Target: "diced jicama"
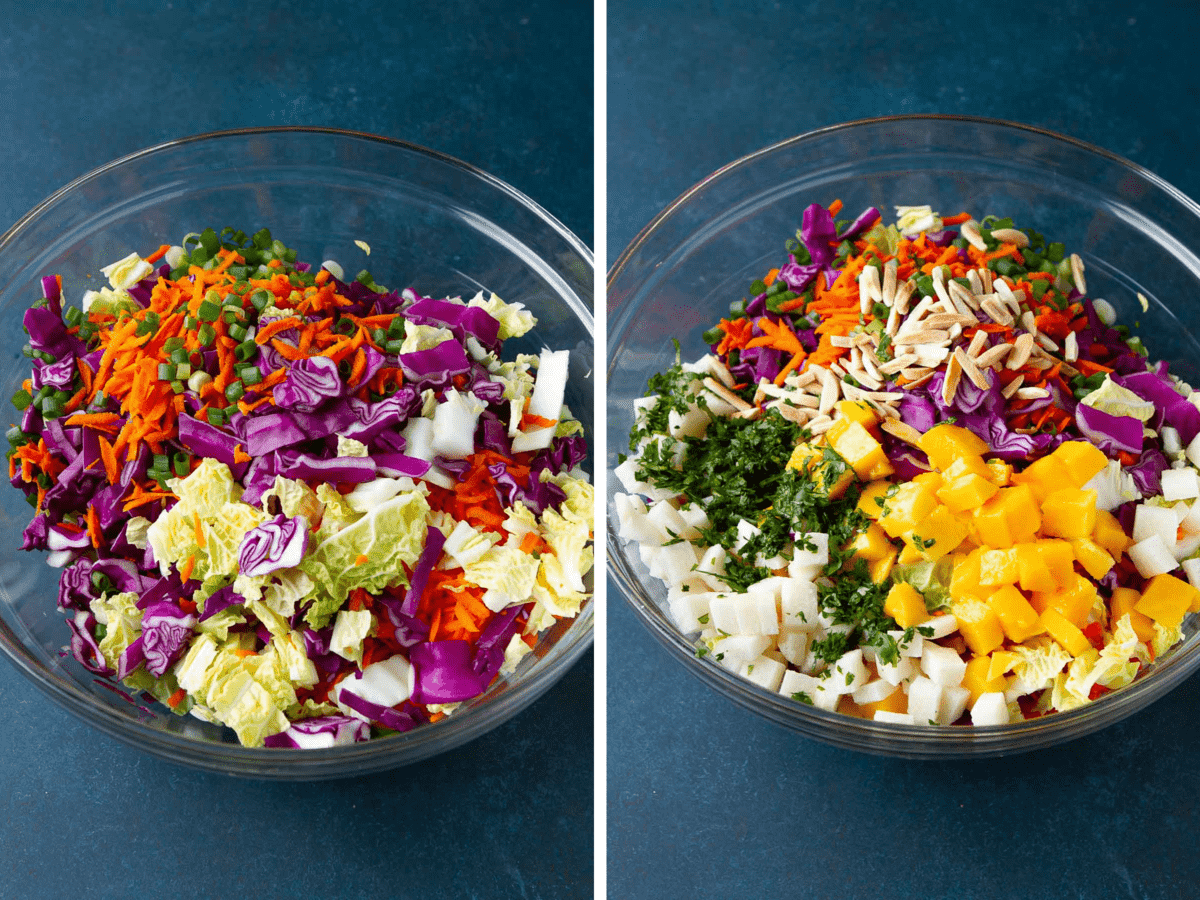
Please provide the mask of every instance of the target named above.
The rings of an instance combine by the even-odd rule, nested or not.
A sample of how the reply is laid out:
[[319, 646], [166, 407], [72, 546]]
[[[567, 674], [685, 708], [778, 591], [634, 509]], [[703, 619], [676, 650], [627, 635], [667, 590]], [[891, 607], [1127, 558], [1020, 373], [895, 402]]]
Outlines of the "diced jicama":
[[920, 663], [922, 672], [932, 681], [944, 687], [961, 685], [966, 669], [966, 663], [954, 649], [927, 642]]
[[691, 528], [683, 518], [674, 504], [668, 500], [660, 500], [650, 507], [647, 516], [648, 522], [657, 529], [660, 544], [680, 538], [690, 540], [699, 536], [698, 532]]
[[[673, 597], [669, 596], [668, 602], [672, 617], [677, 627], [685, 634], [702, 630], [705, 624], [711, 624], [710, 604], [714, 594], [707, 592], [688, 592], [679, 594]], [[708, 622], [701, 622], [701, 618], [707, 618]]]
[[740, 633], [776, 635], [779, 629], [779, 620], [777, 602], [772, 594], [761, 592], [750, 592], [738, 595], [737, 614]]
[[725, 668], [735, 672], [744, 664], [763, 654], [772, 644], [771, 638], [767, 636], [741, 635], [730, 635], [715, 642], [711, 654], [714, 660]]
[[1177, 529], [1179, 522], [1172, 508], [1142, 504], [1136, 507], [1132, 535], [1135, 545], [1154, 535], [1160, 537], [1168, 551], [1173, 553]]
[[680, 583], [691, 578], [693, 569], [696, 565], [698, 560], [694, 546], [686, 541], [665, 545], [660, 548], [660, 568], [663, 574], [662, 579], [670, 583]]
[[1172, 546], [1167, 545], [1160, 534], [1155, 533], [1128, 548], [1128, 555], [1142, 577], [1149, 578], [1170, 572], [1177, 568], [1178, 564], [1172, 548], [1175, 542], [1172, 540]]
[[881, 679], [895, 686], [912, 679], [917, 670], [911, 658], [902, 656], [896, 663], [877, 663], [876, 668]]
[[1193, 558], [1185, 560], [1181, 564], [1182, 568], [1192, 586], [1200, 589], [1200, 559]]
[[726, 568], [727, 552], [721, 545], [717, 544], [710, 547], [701, 555], [695, 573], [698, 578], [703, 581], [714, 591], [723, 591], [728, 590], [728, 585], [720, 578], [725, 574]]
[[820, 682], [816, 677], [796, 671], [789, 670], [784, 673], [779, 689], [779, 693], [797, 700], [801, 700], [806, 696], [809, 702], [813, 702]]
[[819, 604], [816, 586], [811, 581], [789, 578], [785, 582], [780, 594], [782, 622], [790, 628], [812, 631], [818, 627]]
[[792, 559], [788, 566], [789, 575], [794, 578], [811, 581], [818, 577], [828, 562], [828, 534], [811, 533], [797, 537]]
[[444, 400], [435, 407], [432, 423], [431, 449], [434, 455], [449, 459], [464, 459], [476, 451], [474, 435], [479, 417], [486, 405], [472, 394], [460, 392], [452, 388], [445, 392]]
[[797, 628], [781, 628], [778, 635], [778, 649], [788, 662], [802, 669], [807, 661], [809, 647], [810, 633]]
[[638, 495], [616, 494], [613, 499], [619, 525], [618, 532], [621, 539], [645, 543], [656, 542], [658, 535], [657, 531], [647, 520], [648, 510], [643, 500]]
[[852, 693], [855, 688], [864, 684], [869, 677], [869, 673], [865, 665], [862, 652], [859, 648], [847, 652], [836, 661], [831, 674], [827, 680], [832, 690], [842, 694]]
[[703, 437], [711, 420], [709, 412], [697, 406], [690, 406], [686, 412], [682, 414], [673, 409], [668, 414], [668, 431], [674, 437], [681, 440], [687, 437]]
[[913, 717], [908, 713], [897, 713], [884, 710], [877, 710], [874, 714], [873, 721], [894, 724], [898, 724], [911, 725], [915, 724]]
[[786, 668], [785, 664], [766, 656], [760, 656], [755, 659], [744, 664], [737, 673], [743, 677], [771, 691], [778, 691]]
[[709, 528], [711, 523], [702, 506], [698, 504], [689, 504], [679, 509], [679, 513], [681, 517], [691, 529], [695, 530], [695, 535], [689, 537], [689, 539], [694, 539], [699, 536], [699, 530]]
[[[542, 349], [534, 389], [529, 401], [527, 413], [557, 423], [562, 409], [569, 369], [569, 350], [555, 351]], [[519, 433], [513, 438], [512, 447], [515, 453], [548, 448], [555, 432], [555, 426], [550, 426]]]
[[943, 698], [941, 707], [939, 711], [939, 724], [949, 725], [954, 723], [963, 716], [970, 698], [970, 692], [966, 687], [949, 686], [943, 688]]
[[977, 726], [998, 725], [1007, 724], [1009, 720], [1009, 712], [1007, 702], [1003, 692], [986, 692], [979, 695], [971, 710], [971, 723]]
[[864, 684], [853, 691], [852, 698], [856, 704], [862, 705], [881, 702], [892, 694], [898, 689], [896, 685], [882, 679], [875, 679]]
[[1188, 445], [1185, 450], [1185, 455], [1188, 460], [1194, 466], [1200, 467], [1200, 434], [1197, 434]]
[[942, 686], [923, 676], [919, 676], [909, 685], [908, 696], [908, 713], [912, 716], [914, 723], [923, 724], [938, 723], [943, 693]]
[[829, 677], [817, 678], [817, 686], [812, 696], [813, 706], [831, 712], [836, 710], [842, 695], [836, 690]]
[[904, 640], [904, 630], [891, 630], [886, 633], [893, 638], [897, 643], [901, 657], [919, 658], [922, 655], [924, 647], [924, 638], [919, 632], [915, 632], [908, 641]]
[[919, 624], [921, 629], [928, 629], [932, 632], [924, 637], [934, 640], [946, 637], [958, 630], [957, 619], [952, 615], [935, 616]]
[[1163, 448], [1163, 452], [1169, 456], [1173, 456], [1183, 450], [1183, 446], [1181, 442], [1181, 437], [1178, 431], [1173, 427], [1164, 425], [1160, 430], [1159, 435], [1162, 441]]

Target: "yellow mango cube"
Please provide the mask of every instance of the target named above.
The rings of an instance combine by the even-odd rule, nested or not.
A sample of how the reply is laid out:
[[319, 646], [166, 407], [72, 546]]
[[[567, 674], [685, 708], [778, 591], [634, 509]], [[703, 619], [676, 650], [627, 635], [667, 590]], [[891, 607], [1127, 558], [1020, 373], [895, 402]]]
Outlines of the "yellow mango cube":
[[980, 584], [982, 549], [978, 549], [965, 554], [955, 554], [949, 586], [950, 597], [963, 597], [977, 592]]
[[1052, 607], [1045, 610], [1041, 615], [1039, 619], [1046, 632], [1073, 656], [1079, 657], [1092, 648], [1091, 643], [1079, 628], [1065, 617], [1056, 609]]
[[843, 548], [851, 551], [854, 557], [870, 561], [882, 559], [890, 553], [894, 553], [895, 549], [885, 532], [878, 524], [870, 522], [865, 530], [861, 532]]
[[902, 565], [911, 565], [925, 561], [925, 557], [922, 551], [918, 549], [911, 544], [905, 543], [898, 553], [897, 564]]
[[1052, 573], [1046, 557], [1035, 542], [1018, 544], [1014, 549], [1018, 565], [1018, 584], [1023, 591], [1033, 591], [1052, 592], [1061, 586]]
[[839, 419], [856, 422], [874, 433], [879, 423], [879, 416], [866, 402], [842, 400], [837, 402], [835, 406]]
[[974, 521], [976, 531], [983, 543], [992, 548], [1004, 549], [1018, 543], [1031, 540], [1041, 527], [1041, 514], [1031, 488], [1027, 485], [1016, 485], [1011, 487], [1002, 488], [982, 506], [975, 510]]
[[972, 597], [968, 597], [952, 601], [951, 610], [958, 623], [958, 630], [964, 639], [969, 649], [978, 656], [985, 656], [1001, 645], [1005, 636], [1001, 622], [994, 610], [985, 601]]
[[922, 553], [926, 558], [936, 561], [958, 547], [967, 535], [968, 528], [966, 523], [943, 505], [938, 505], [935, 510], [917, 524], [912, 531], [904, 535], [904, 540]]
[[907, 628], [916, 626], [930, 618], [923, 595], [910, 585], [903, 582], [895, 582], [884, 601], [884, 613], [894, 619], [901, 628]]
[[980, 507], [996, 493], [998, 489], [990, 480], [976, 473], [967, 473], [951, 479], [946, 477], [937, 492], [938, 498], [949, 508], [958, 514]]
[[991, 459], [986, 461], [986, 465], [992, 474], [991, 480], [998, 486], [1002, 487], [1010, 485], [1014, 471], [1012, 465], [1000, 459]]
[[971, 431], [956, 425], [943, 423], [935, 426], [920, 437], [918, 445], [927, 455], [932, 466], [939, 471], [946, 471], [958, 458], [971, 456], [980, 457], [989, 450], [988, 445]]
[[1016, 652], [1002, 650], [998, 650], [990, 654], [986, 680], [990, 682], [1003, 678], [1021, 658]]
[[1000, 550], [992, 549], [983, 549], [980, 556], [980, 571], [978, 584], [985, 587], [995, 587], [1007, 584], [1016, 584], [1019, 577], [1018, 561], [1015, 549]]
[[1042, 531], [1047, 534], [1069, 539], [1091, 537], [1096, 523], [1096, 507], [1097, 491], [1090, 489], [1085, 489], [1071, 487], [1053, 491], [1047, 496], [1042, 504]]
[[1050, 493], [1069, 486], [1074, 487], [1074, 481], [1062, 459], [1051, 454], [1033, 462], [1021, 472], [1014, 473], [1011, 480], [1016, 484], [1028, 484], [1033, 491], [1038, 502], [1042, 504]]
[[970, 692], [970, 704], [974, 703], [982, 693], [1003, 691], [1007, 686], [1007, 680], [1002, 674], [994, 678], [989, 677], [989, 671], [991, 663], [991, 655], [980, 655], [968, 660], [962, 683]]
[[1015, 643], [1020, 643], [1044, 631], [1037, 612], [1030, 604], [1023, 594], [1013, 585], [1006, 585], [993, 592], [988, 599], [988, 604], [996, 614], [1008, 639]]
[[1072, 485], [1081, 487], [1107, 466], [1108, 460], [1104, 453], [1091, 443], [1084, 441], [1068, 441], [1063, 443], [1050, 455], [1062, 461], [1070, 476]]
[[1196, 600], [1197, 590], [1190, 584], [1169, 574], [1161, 574], [1149, 579], [1134, 609], [1166, 628], [1176, 627], [1181, 623], [1185, 614]]
[[1115, 562], [1112, 556], [1102, 547], [1087, 537], [1070, 541], [1075, 557], [1087, 573], [1096, 580], [1103, 578], [1112, 568]]
[[1115, 626], [1116, 622], [1126, 615], [1130, 615], [1130, 624], [1140, 640], [1147, 643], [1151, 642], [1155, 638], [1154, 622], [1148, 617], [1134, 608], [1141, 597], [1140, 591], [1130, 588], [1115, 588], [1112, 593], [1110, 601], [1110, 628]]
[[803, 471], [812, 478], [814, 486], [818, 491], [831, 500], [839, 499], [855, 479], [855, 474], [850, 465], [846, 467], [831, 484], [826, 484], [827, 467], [823, 465], [825, 458], [825, 448], [804, 443], [799, 445], [793, 451], [785, 468]]
[[874, 718], [875, 712], [882, 711], [898, 713], [906, 712], [908, 702], [906, 693], [897, 686], [895, 690], [882, 700], [864, 704], [859, 707], [868, 713], [868, 718]]
[[1115, 560], [1119, 560], [1121, 556], [1133, 543], [1131, 537], [1125, 533], [1116, 517], [1111, 513], [1105, 510], [1097, 510], [1095, 527], [1092, 536], [1094, 542], [1107, 551]]
[[989, 481], [993, 479], [993, 470], [978, 456], [972, 455], [958, 458], [945, 469], [941, 474], [946, 481], [950, 481], [968, 474], [975, 474]]
[[884, 511], [878, 522], [891, 538], [898, 538], [909, 532], [920, 522], [930, 515], [938, 506], [936, 494], [923, 485], [913, 482], [906, 482], [896, 486], [896, 490], [886, 499]]
[[874, 584], [883, 584], [888, 578], [897, 561], [898, 554], [894, 547], [888, 555], [880, 559], [872, 561], [868, 565], [868, 572]]
[[1074, 570], [1075, 555], [1070, 542], [1055, 538], [1038, 539], [1033, 542], [1034, 550], [1046, 564], [1056, 584], [1058, 589], [1066, 589], [1075, 584], [1076, 574]]
[[856, 508], [871, 520], [878, 520], [883, 513], [886, 502], [886, 494], [893, 486], [892, 482], [880, 479], [872, 481], [862, 488]]
[[915, 483], [920, 484], [928, 488], [935, 493], [940, 489], [943, 483], [943, 476], [936, 472], [923, 472], [910, 479]]
[[861, 480], [870, 480], [892, 474], [894, 470], [880, 442], [873, 437], [861, 423], [848, 419], [840, 419], [846, 424], [835, 432], [832, 427], [827, 435], [828, 443], [847, 461]]
[[1090, 611], [1096, 603], [1098, 595], [1094, 584], [1085, 577], [1072, 573], [1073, 580], [1067, 587], [1051, 592], [1032, 591], [1029, 600], [1031, 606], [1040, 613], [1044, 613], [1047, 609], [1055, 609], [1066, 619], [1081, 630], [1087, 623]]

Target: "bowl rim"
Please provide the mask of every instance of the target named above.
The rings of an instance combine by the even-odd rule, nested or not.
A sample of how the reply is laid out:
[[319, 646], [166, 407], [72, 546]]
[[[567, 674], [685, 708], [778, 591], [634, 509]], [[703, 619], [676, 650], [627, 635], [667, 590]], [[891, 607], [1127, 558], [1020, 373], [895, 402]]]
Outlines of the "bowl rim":
[[[1078, 738], [1127, 717], [1167, 693], [1200, 666], [1200, 647], [1194, 647], [1188, 659], [1176, 654], [1168, 656], [1154, 673], [1166, 676], [1140, 679], [1106, 697], [1078, 708], [1005, 725], [931, 728], [924, 726], [874, 722], [797, 703], [746, 680], [709, 661], [705, 663], [695, 657], [694, 647], [648, 594], [634, 570], [609, 509], [606, 524], [609, 553], [607, 573], [640, 622], [688, 672], [735, 703], [763, 717], [821, 741], [860, 752], [916, 758], [966, 758], [1028, 752]], [[1149, 182], [1200, 220], [1200, 204], [1159, 176], [1116, 153], [1045, 128], [996, 118], [942, 114], [906, 114], [865, 118], [818, 128], [771, 144], [721, 166], [676, 197], [645, 226], [615, 260], [606, 277], [607, 298], [628, 263], [674, 214], [713, 182], [764, 157], [799, 144], [857, 128], [910, 122], [967, 124], [1025, 133], [1100, 157]], [[606, 378], [617, 367], [615, 331], [608, 332]], [[609, 321], [617, 321], [627, 307], [623, 301], [606, 308]], [[618, 485], [606, 458], [607, 501]], [[1012, 743], [1017, 738], [1028, 738], [1019, 745]]]
[[[566, 629], [569, 633], [580, 622], [581, 628], [568, 640], [566, 632], [548, 650], [547, 657], [534, 661], [533, 666], [546, 666], [545, 677], [509, 686], [492, 699], [461, 716], [449, 716], [404, 733], [339, 747], [310, 749], [254, 747], [198, 739], [185, 734], [157, 729], [99, 702], [72, 680], [45, 677], [41, 662], [31, 655], [6, 621], [0, 620], [0, 651], [40, 691], [83, 722], [141, 751], [201, 770], [242, 777], [290, 780], [309, 780], [357, 776], [415, 763], [455, 748], [499, 726], [528, 707], [570, 670], [595, 641], [595, 594]], [[177, 138], [129, 153], [83, 174], [42, 199], [0, 236], [0, 253], [63, 198], [107, 174], [142, 159], [198, 143], [257, 136], [284, 138], [295, 133], [382, 144], [462, 170], [533, 214], [584, 261], [594, 276], [595, 262], [592, 250], [559, 220], [526, 194], [494, 175], [447, 154], [413, 143], [366, 132], [327, 127], [273, 126], [217, 130]], [[596, 310], [582, 299], [580, 311], [569, 305], [594, 343]], [[97, 676], [104, 684], [124, 693], [126, 688]], [[596, 459], [594, 423], [590, 455]], [[132, 692], [127, 697], [135, 709], [138, 704]], [[432, 752], [419, 752], [436, 744]]]

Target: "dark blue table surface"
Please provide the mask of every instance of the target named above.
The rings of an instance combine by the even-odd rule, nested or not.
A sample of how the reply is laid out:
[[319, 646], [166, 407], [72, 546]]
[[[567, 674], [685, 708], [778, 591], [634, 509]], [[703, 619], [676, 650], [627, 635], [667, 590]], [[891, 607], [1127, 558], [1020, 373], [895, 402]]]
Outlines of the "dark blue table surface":
[[[5, 3], [0, 41], [0, 233], [54, 189], [112, 159], [166, 140], [212, 130], [249, 126], [312, 125], [367, 131], [428, 146], [485, 169], [534, 198], [590, 245], [593, 235], [592, 5], [558, 0], [425, 4], [292, 2], [288, 4], [177, 1], [173, 3]], [[329, 783], [283, 784], [234, 780], [167, 764], [112, 740], [61, 711], [6, 663], [0, 663], [0, 897], [291, 897], [554, 898], [591, 896], [593, 877], [593, 663], [590, 651], [548, 694], [508, 723], [448, 756], [384, 774]]]
[[[610, 582], [608, 604], [608, 889], [611, 897], [1068, 898], [1167, 898], [1200, 894], [1200, 859], [1193, 836], [1200, 822], [1200, 678], [1192, 679], [1152, 707], [1101, 733], [1048, 751], [998, 760], [936, 764], [883, 759], [833, 749], [795, 735], [736, 706], [691, 677], [643, 628]], [[870, 116], [921, 112], [977, 115], [1024, 121], [1093, 143], [1143, 164], [1193, 197], [1200, 196], [1200, 169], [1195, 163], [1200, 124], [1193, 112], [1200, 82], [1195, 63], [1200, 8], [1193, 4], [1059, 3], [1041, 7], [967, 3], [942, 8], [909, 3], [835, 4], [609, 0], [608, 9], [608, 265], [662, 207], [704, 176], [751, 150], [814, 128]]]

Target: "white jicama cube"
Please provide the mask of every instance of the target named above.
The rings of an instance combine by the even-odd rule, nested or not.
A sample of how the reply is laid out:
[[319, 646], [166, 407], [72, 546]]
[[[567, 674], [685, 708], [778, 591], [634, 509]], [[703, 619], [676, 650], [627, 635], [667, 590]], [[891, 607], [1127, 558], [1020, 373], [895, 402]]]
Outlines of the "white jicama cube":
[[780, 652], [788, 662], [798, 667], [802, 667], [807, 657], [808, 653], [810, 636], [809, 632], [796, 628], [780, 628], [778, 636], [778, 648]]
[[977, 726], [1000, 725], [1009, 723], [1009, 712], [1004, 692], [986, 692], [980, 694], [971, 709], [971, 716], [972, 724]]
[[698, 533], [689, 527], [679, 512], [678, 508], [670, 500], [659, 500], [648, 511], [648, 521], [658, 530], [660, 537], [660, 543], [665, 543], [679, 537], [689, 540], [698, 537]]
[[474, 434], [477, 422], [486, 405], [472, 394], [464, 394], [452, 388], [445, 392], [444, 399], [434, 410], [431, 449], [435, 455], [448, 459], [463, 459], [475, 452]]
[[748, 592], [771, 597], [774, 601], [778, 602], [781, 596], [781, 592], [784, 585], [789, 579], [779, 576], [770, 576], [750, 585], [747, 589]]
[[684, 634], [703, 630], [706, 623], [699, 621], [704, 617], [711, 623], [710, 603], [714, 596], [711, 592], [682, 592], [675, 596], [667, 598], [673, 621]]
[[710, 414], [706, 410], [694, 405], [689, 407], [686, 413], [681, 414], [673, 409], [668, 412], [668, 431], [674, 437], [681, 440], [686, 437], [703, 437], [711, 420]]
[[670, 584], [680, 584], [693, 578], [693, 570], [697, 563], [697, 555], [693, 545], [685, 541], [673, 544], [665, 545], [660, 549], [661, 566], [664, 573], [663, 580]]
[[662, 579], [662, 569], [660, 561], [661, 547], [648, 543], [638, 543], [638, 550], [639, 556], [642, 562], [648, 569], [652, 577]]
[[533, 393], [530, 398], [528, 412], [533, 415], [547, 419], [558, 420], [562, 408], [569, 371], [569, 350], [552, 351], [544, 348], [541, 352]]
[[784, 673], [778, 692], [798, 701], [804, 702], [799, 695], [807, 696], [809, 702], [813, 702], [820, 683], [818, 678], [802, 673], [789, 670]]
[[811, 581], [793, 578], [787, 578], [780, 591], [780, 608], [784, 623], [789, 627], [811, 631], [818, 628], [819, 606], [816, 586]]
[[[652, 500], [668, 499], [675, 496], [671, 491], [657, 487], [647, 482], [642, 482], [637, 479], [636, 474], [638, 463], [636, 457], [630, 457], [614, 469], [614, 472], [627, 492], [648, 497]], [[413, 451], [406, 446], [407, 455], [416, 455]], [[408, 437], [406, 429], [405, 436]]]
[[912, 718], [914, 723], [923, 725], [940, 722], [939, 715], [942, 704], [943, 692], [942, 686], [923, 676], [919, 676], [910, 684], [908, 692], [908, 713]]
[[911, 714], [907, 713], [898, 713], [881, 710], [874, 712], [873, 721], [895, 724], [911, 725], [915, 724], [914, 720]]
[[918, 671], [911, 658], [902, 656], [897, 663], [877, 663], [878, 673], [881, 679], [895, 686], [911, 679]]
[[1172, 508], [1143, 505], [1136, 506], [1132, 537], [1135, 544], [1142, 542], [1155, 535], [1159, 537], [1169, 552], [1173, 555], [1179, 521]]
[[858, 687], [864, 684], [869, 677], [869, 673], [865, 665], [862, 652], [859, 648], [848, 652], [838, 659], [828, 680], [832, 689], [838, 693], [845, 694], [851, 693]]
[[818, 708], [828, 711], [835, 711], [840, 701], [842, 694], [837, 691], [835, 685], [831, 683], [831, 677], [817, 678], [817, 687], [812, 695], [813, 705]]
[[727, 591], [729, 586], [719, 577], [725, 574], [726, 568], [727, 553], [723, 546], [715, 545], [708, 548], [701, 556], [696, 569], [696, 577], [703, 581], [714, 591]]
[[852, 697], [855, 703], [861, 705], [880, 702], [894, 693], [897, 689], [896, 685], [880, 679], [868, 682], [852, 692]]
[[808, 533], [796, 538], [796, 543], [793, 554], [792, 562], [799, 565], [823, 567], [828, 564], [828, 534], [820, 533]]
[[970, 698], [970, 691], [964, 687], [949, 686], [943, 688], [943, 699], [941, 708], [939, 712], [939, 724], [948, 725], [954, 724], [964, 713]]
[[622, 539], [641, 543], [658, 542], [658, 531], [646, 520], [647, 508], [640, 496], [625, 494], [615, 494], [614, 499], [614, 507], [617, 515], [619, 526], [618, 534]]
[[966, 663], [954, 649], [927, 642], [921, 658], [921, 670], [932, 681], [944, 687], [957, 686], [961, 683], [966, 671]]
[[1200, 588], [1200, 559], [1185, 559], [1181, 564], [1184, 572], [1192, 586]]
[[887, 632], [892, 637], [896, 640], [901, 657], [917, 659], [922, 655], [924, 647], [924, 638], [919, 632], [915, 632], [909, 642], [903, 642], [904, 630], [892, 630]]
[[704, 509], [698, 504], [689, 504], [679, 509], [680, 516], [690, 528], [694, 530], [694, 534], [689, 536], [693, 539], [699, 536], [699, 529], [711, 527], [711, 523]]
[[742, 665], [753, 660], [764, 653], [772, 643], [768, 636], [731, 635], [718, 640], [714, 645], [711, 654], [717, 663], [730, 671], [737, 672]]
[[753, 634], [776, 635], [779, 629], [778, 610], [774, 596], [770, 594], [760, 592], [735, 595], [738, 626], [737, 632], [744, 634]]
[[710, 617], [709, 624], [719, 632], [726, 634], [734, 634], [738, 632], [737, 596], [728, 594], [719, 593], [711, 596], [709, 603]]
[[957, 619], [952, 615], [947, 614], [940, 616], [936, 616], [924, 622], [920, 623], [919, 628], [924, 629], [929, 629], [933, 632], [926, 637], [930, 640], [935, 640], [946, 637], [958, 630]]
[[760, 686], [774, 692], [778, 691], [786, 668], [785, 664], [766, 656], [761, 656], [743, 665], [739, 670], [738, 674]]
[[[1185, 451], [1185, 455], [1188, 460], [1194, 466], [1200, 467], [1200, 434], [1197, 434], [1188, 445]], [[1192, 399], [1200, 395], [1200, 391], [1192, 394]], [[1200, 403], [1193, 402], [1200, 409]]]
[[1179, 566], [1173, 551], [1174, 539], [1169, 546], [1164, 542], [1160, 534], [1154, 533], [1129, 548], [1127, 552], [1138, 571], [1145, 579], [1170, 572]]

